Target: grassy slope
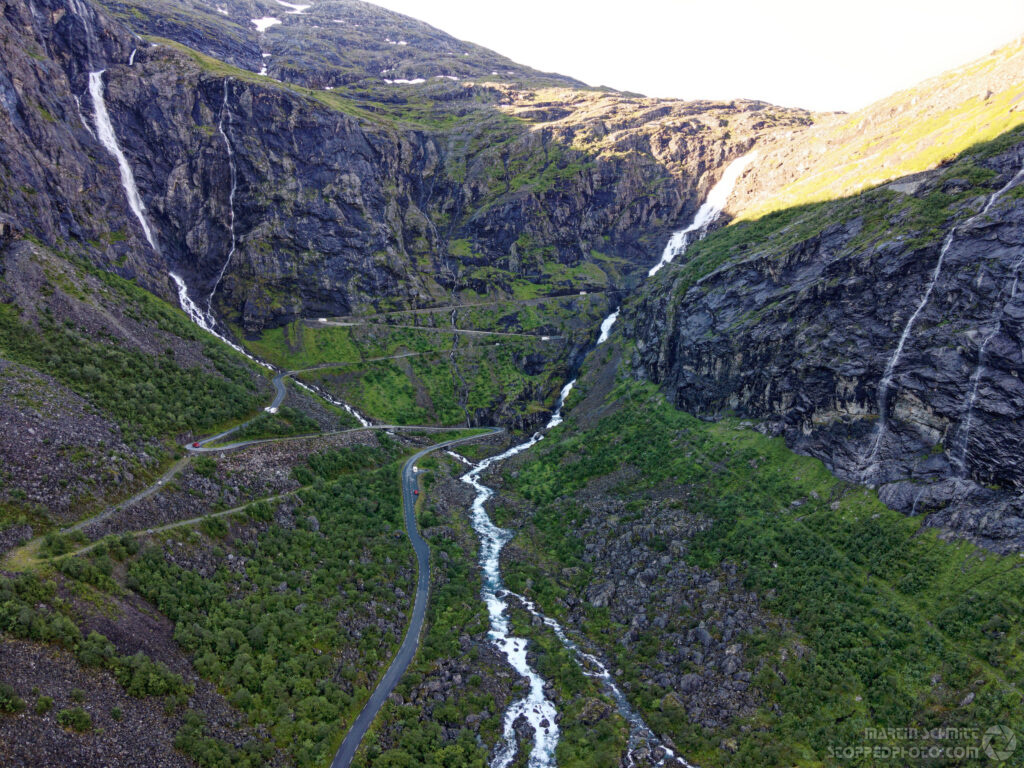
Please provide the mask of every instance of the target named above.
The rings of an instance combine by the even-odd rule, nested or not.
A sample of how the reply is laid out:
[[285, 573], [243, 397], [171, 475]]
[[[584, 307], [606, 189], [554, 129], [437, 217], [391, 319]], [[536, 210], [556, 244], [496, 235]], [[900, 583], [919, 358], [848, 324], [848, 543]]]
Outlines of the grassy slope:
[[[44, 279], [32, 304], [0, 303], [0, 357], [52, 378], [81, 397], [103, 418], [116, 425], [127, 444], [138, 450], [131, 466], [137, 484], [152, 478], [168, 463], [182, 435], [217, 431], [256, 411], [265, 402], [255, 383], [262, 374], [244, 358], [193, 325], [181, 311], [124, 279], [36, 247], [27, 268], [24, 261], [9, 267], [7, 281], [18, 296], [18, 282], [37, 269]], [[95, 487], [72, 512], [79, 518], [113, 497], [130, 494], [132, 480], [121, 484], [112, 479], [112, 486]], [[0, 525], [26, 515], [25, 505], [17, 502], [18, 488], [5, 487], [0, 498]], [[107, 460], [105, 446], [90, 444], [86, 435], [83, 445], [54, 446], [52, 450]], [[32, 517], [39, 531], [50, 526], [49, 514], [42, 512]], [[196, 360], [190, 364], [179, 362], [176, 356], [189, 350]], [[45, 379], [37, 396], [47, 398]], [[137, 458], [148, 454], [153, 460], [143, 462]], [[129, 340], [115, 335], [123, 331]]]
[[[688, 562], [713, 570], [725, 560], [739, 565], [767, 608], [788, 620], [810, 653], [780, 662], [779, 651], [794, 640], [784, 634], [746, 639], [748, 646], [770, 662], [754, 680], [764, 702], [754, 719], [715, 733], [703, 733], [662, 698], [667, 692], [641, 683], [642, 656], [608, 641], [605, 629], [618, 638], [628, 627], [611, 626], [606, 611], [590, 608], [584, 631], [622, 668], [633, 699], [656, 731], [670, 734], [690, 758], [702, 765], [822, 765], [829, 745], [861, 744], [866, 726], [967, 726], [1024, 722], [1024, 652], [1018, 640], [1024, 627], [1024, 572], [1019, 558], [994, 556], [965, 543], [951, 544], [880, 503], [872, 492], [838, 482], [818, 461], [791, 453], [780, 439], [769, 439], [730, 420], [710, 425], [674, 409], [653, 388], [623, 381], [607, 400], [619, 408], [586, 430], [569, 424], [543, 442], [517, 476], [506, 476], [506, 487], [532, 503], [535, 509], [527, 536], [541, 566], [511, 565], [510, 587], [530, 591], [550, 615], [565, 615], [560, 597], [568, 592], [583, 593], [588, 582], [588, 565], [575, 541], [576, 496], [588, 481], [629, 466], [639, 474], [615, 488], [612, 495], [634, 498], [668, 481], [684, 486], [679, 511], [706, 517], [714, 524], [689, 542]], [[732, 756], [717, 748], [723, 738], [736, 738], [739, 752]], [[638, 645], [642, 648], [657, 648], [657, 637], [646, 637]], [[972, 705], [959, 706], [969, 692], [975, 694]]]
[[[375, 681], [397, 648], [400, 637], [380, 632], [371, 620], [375, 613], [398, 611], [397, 624], [403, 626], [407, 600], [397, 600], [394, 591], [398, 585], [411, 595], [411, 552], [407, 539], [393, 535], [402, 527], [397, 477], [399, 448], [386, 441], [381, 449], [345, 448], [323, 452], [295, 471], [296, 479], [312, 486], [300, 492], [302, 521], [298, 527], [267, 526], [251, 541], [236, 541], [233, 548], [248, 563], [242, 572], [221, 565], [209, 579], [167, 561], [157, 549], [142, 553], [129, 567], [128, 585], [150, 600], [176, 624], [175, 638], [194, 658], [197, 672], [217, 683], [232, 704], [247, 713], [251, 721], [266, 726], [275, 745], [288, 751], [300, 766], [322, 765], [334, 751], [345, 729], [364, 704]], [[257, 501], [248, 511], [255, 520], [274, 521], [273, 506]], [[352, 633], [348, 629], [371, 616], [370, 630]], [[311, 515], [318, 519], [317, 531], [304, 521]]]
[[[255, 353], [286, 368], [299, 369], [327, 363], [350, 363], [301, 374], [301, 378], [324, 387], [375, 419], [396, 424], [456, 424], [477, 413], [508, 405], [524, 415], [547, 410], [561, 386], [567, 346], [584, 342], [608, 307], [608, 298], [597, 294], [560, 298], [538, 304], [522, 304], [512, 301], [463, 308], [457, 312], [457, 328], [497, 332], [494, 336], [459, 335], [453, 354], [454, 335], [446, 330], [451, 327], [450, 312], [397, 314], [382, 318], [401, 325], [420, 325], [424, 329], [378, 326], [341, 326], [297, 324], [265, 331], [259, 339], [246, 342]], [[527, 358], [544, 360], [544, 370], [538, 373], [526, 364]], [[407, 353], [415, 355], [393, 360], [373, 360]], [[534, 338], [497, 335], [505, 332], [529, 334]], [[554, 341], [543, 341], [544, 335], [565, 337]]]
[[[850, 195], [894, 179], [927, 170], [956, 158], [974, 145], [988, 142], [1024, 124], [1024, 76], [1024, 37], [986, 57], [895, 94], [853, 114], [827, 121], [799, 137], [801, 176], [779, 190], [775, 190], [739, 213], [742, 219], [755, 219], [771, 212]], [[792, 158], [775, 158], [796, 165]]]

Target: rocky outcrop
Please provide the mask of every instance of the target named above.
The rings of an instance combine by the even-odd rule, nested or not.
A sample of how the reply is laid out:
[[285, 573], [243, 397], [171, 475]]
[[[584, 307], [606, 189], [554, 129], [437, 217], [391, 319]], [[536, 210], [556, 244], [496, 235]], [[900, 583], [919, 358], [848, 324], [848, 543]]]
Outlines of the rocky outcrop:
[[[710, 419], [728, 413], [761, 419], [764, 431], [784, 435], [793, 449], [819, 457], [839, 476], [876, 486], [886, 504], [999, 551], [1024, 549], [1024, 476], [1018, 458], [1024, 445], [1024, 422], [1021, 418], [1024, 329], [1024, 297], [1018, 289], [1024, 246], [1024, 201], [1019, 184], [1024, 145], [1010, 137], [986, 152], [889, 188], [734, 229], [704, 243], [629, 309], [624, 326], [636, 342], [633, 364], [638, 374], [660, 383], [679, 407]], [[975, 216], [992, 198], [992, 192], [1014, 182], [982, 216]]]

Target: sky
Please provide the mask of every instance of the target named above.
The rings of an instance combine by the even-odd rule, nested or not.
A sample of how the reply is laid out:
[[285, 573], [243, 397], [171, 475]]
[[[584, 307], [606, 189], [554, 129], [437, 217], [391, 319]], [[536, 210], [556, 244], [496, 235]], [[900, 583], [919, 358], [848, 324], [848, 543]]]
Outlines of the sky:
[[812, 109], [853, 111], [897, 91], [983, 55], [1024, 34], [1024, 0], [857, 0], [703, 0], [509, 0], [499, 3], [482, 0], [371, 0], [376, 4], [418, 18], [461, 39], [488, 47], [522, 64], [574, 77], [592, 85], [602, 85], [652, 96], [691, 99], [756, 98], [782, 105]]

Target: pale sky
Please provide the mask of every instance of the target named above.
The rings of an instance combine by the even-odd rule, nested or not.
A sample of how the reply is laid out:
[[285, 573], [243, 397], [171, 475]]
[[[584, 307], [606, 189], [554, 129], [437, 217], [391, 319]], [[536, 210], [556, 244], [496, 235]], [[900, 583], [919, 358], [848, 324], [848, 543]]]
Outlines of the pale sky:
[[1024, 34], [1024, 0], [703, 0], [623, 0], [511, 0], [499, 3], [482, 0], [373, 0], [376, 4], [418, 18], [461, 39], [488, 47], [522, 64], [575, 77], [592, 85], [603, 85], [653, 96], [698, 99], [756, 98], [790, 107], [853, 111], [891, 93], [983, 55]]

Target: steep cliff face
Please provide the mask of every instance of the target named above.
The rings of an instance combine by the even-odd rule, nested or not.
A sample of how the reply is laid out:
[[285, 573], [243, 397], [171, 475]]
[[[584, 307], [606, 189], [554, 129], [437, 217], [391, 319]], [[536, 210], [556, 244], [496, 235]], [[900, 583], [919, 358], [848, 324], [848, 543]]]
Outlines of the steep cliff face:
[[763, 430], [784, 435], [792, 447], [823, 459], [842, 478], [875, 485], [886, 504], [1004, 552], [1024, 547], [1024, 508], [1018, 498], [1024, 482], [1018, 458], [1024, 441], [1022, 370], [1024, 299], [1018, 285], [1024, 265], [1024, 135], [1018, 130], [945, 166], [842, 200], [800, 207], [721, 230], [693, 249], [687, 258], [631, 309], [630, 332], [636, 340], [634, 364], [643, 375], [663, 384], [678, 407], [709, 418], [730, 412], [762, 420]]
[[0, 18], [0, 165], [0, 213], [9, 239], [26, 235], [63, 248], [73, 247], [79, 254], [108, 269], [140, 278], [151, 288], [163, 283], [161, 266], [148, 247], [127, 206], [119, 178], [118, 166], [98, 142], [88, 90], [88, 73], [111, 60], [126, 60], [132, 48], [129, 35], [106, 22], [86, 4], [44, 3], [5, 3]]
[[[808, 113], [775, 109], [758, 101], [726, 104], [662, 102], [597, 91], [568, 90], [565, 78], [539, 78], [530, 70], [504, 70], [504, 80], [481, 82], [441, 80], [436, 84], [329, 86], [315, 90], [224, 64], [171, 41], [147, 41], [83, 3], [42, 0], [7, 6], [11, 58], [7, 64], [8, 211], [32, 211], [10, 223], [53, 245], [74, 241], [93, 260], [134, 277], [169, 299], [175, 296], [165, 272], [181, 273], [195, 298], [250, 334], [295, 318], [434, 303], [465, 292], [515, 296], [553, 288], [571, 290], [626, 285], [630, 271], [654, 258], [667, 231], [694, 209], [723, 164], [769, 133], [810, 122]], [[116, 164], [95, 136], [95, 109], [87, 89], [89, 72], [102, 71], [105, 106], [138, 187], [158, 248], [149, 248], [140, 224], [125, 204]], [[140, 31], [178, 34], [188, 44], [189, 5], [168, 14], [119, 5], [114, 9]], [[224, 53], [241, 18], [256, 12], [240, 6], [209, 30], [207, 50]], [[321, 31], [302, 17], [275, 33], [295, 47], [320, 39]], [[492, 54], [472, 48], [462, 62], [484, 72]], [[331, 35], [335, 44], [366, 34], [361, 21]]]

